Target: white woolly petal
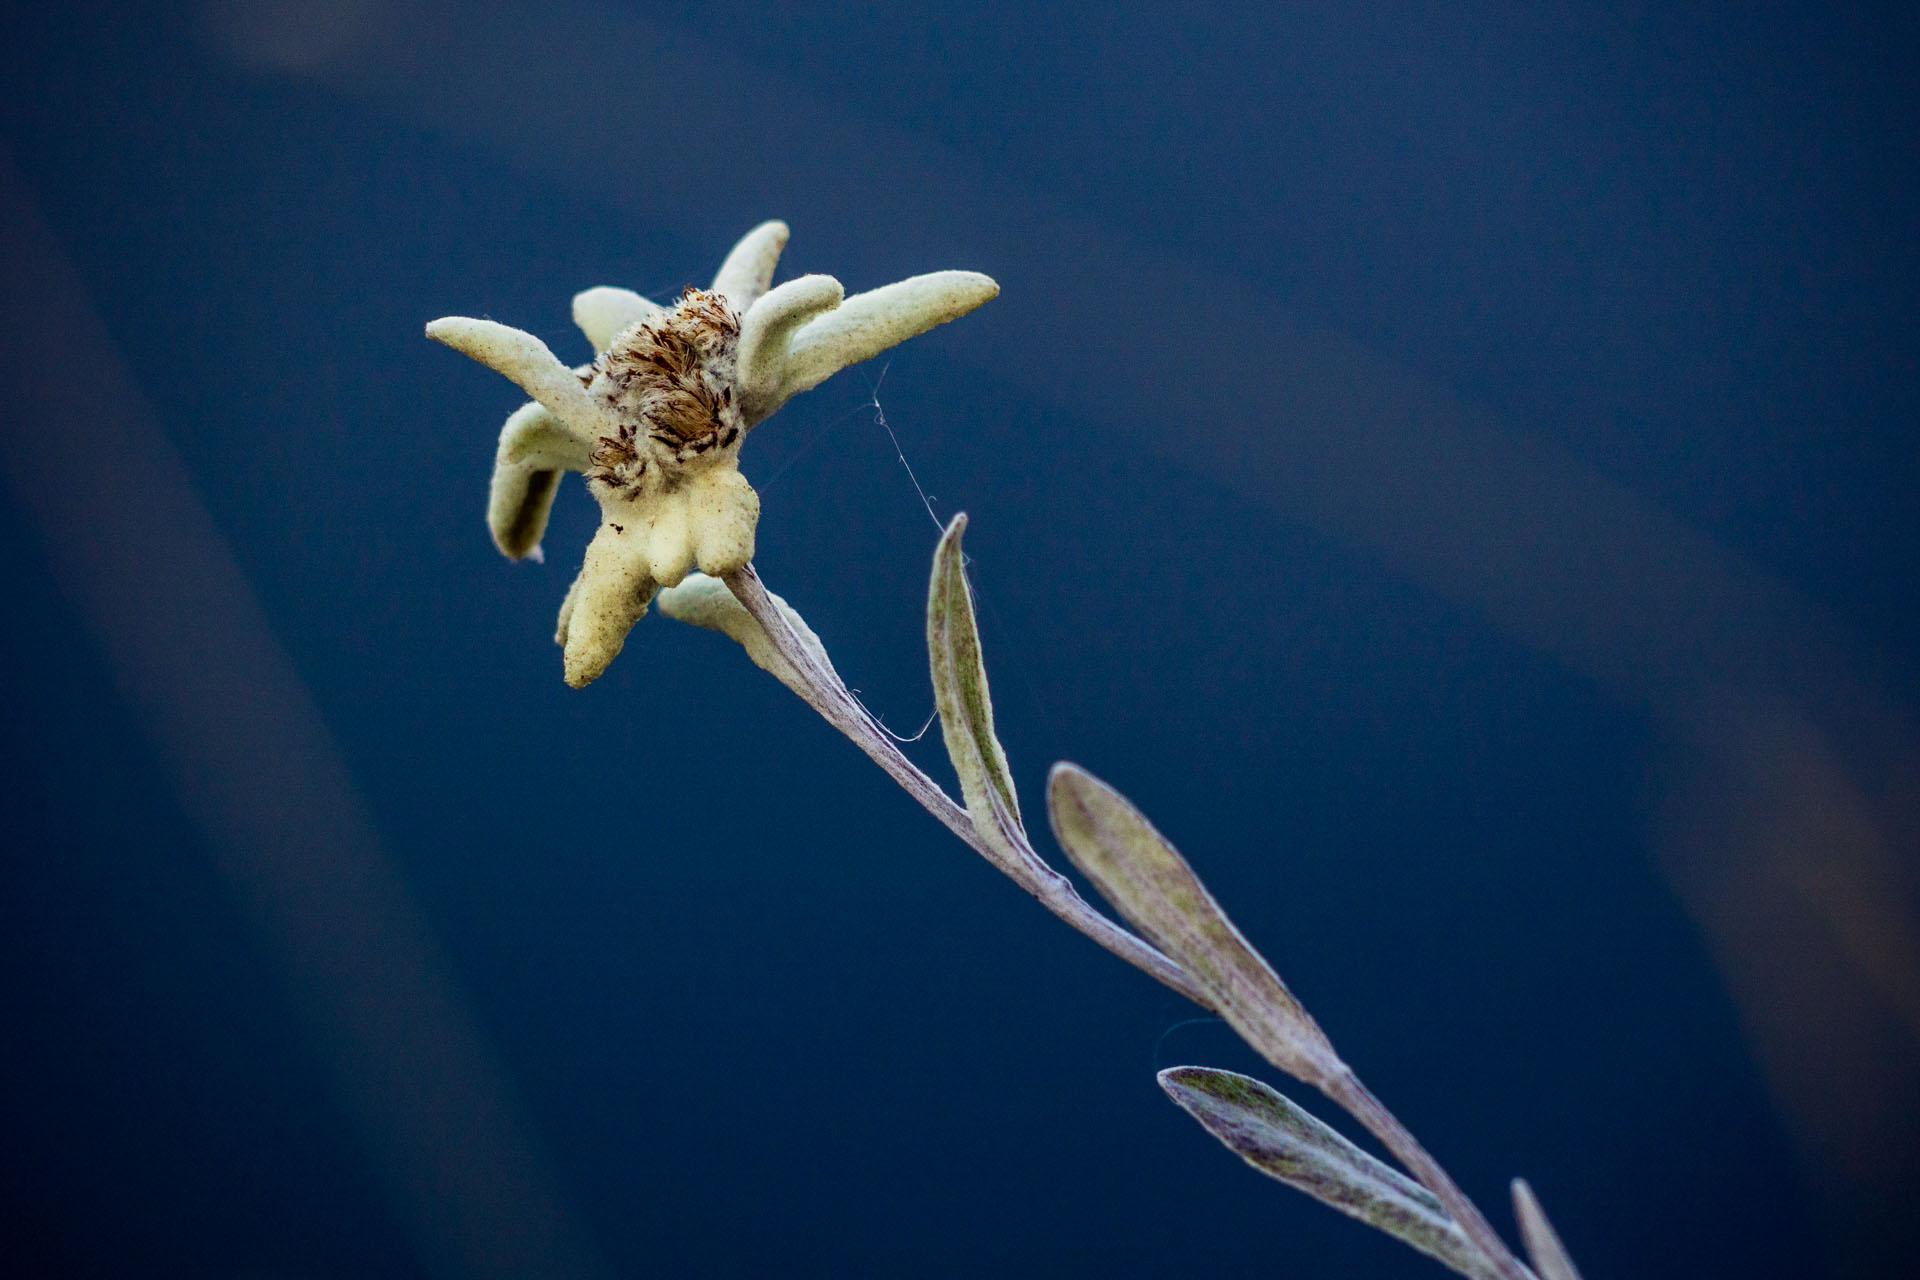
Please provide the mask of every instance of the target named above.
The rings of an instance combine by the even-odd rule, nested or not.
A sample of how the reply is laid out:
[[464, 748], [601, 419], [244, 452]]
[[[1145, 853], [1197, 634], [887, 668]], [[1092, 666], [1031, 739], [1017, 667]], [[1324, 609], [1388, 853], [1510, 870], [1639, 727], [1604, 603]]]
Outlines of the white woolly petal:
[[547, 409], [585, 444], [618, 430], [610, 408], [588, 395], [577, 375], [560, 361], [540, 339], [526, 332], [491, 321], [461, 317], [448, 317], [431, 322], [426, 328], [427, 336], [454, 348], [507, 376]]
[[653, 580], [664, 586], [671, 586], [682, 580], [693, 564], [693, 547], [686, 490], [662, 497], [646, 534], [648, 570]]
[[760, 504], [758, 495], [738, 470], [730, 466], [715, 468], [696, 477], [685, 489], [695, 561], [703, 572], [718, 576], [744, 567], [753, 557]]
[[580, 578], [584, 573], [584, 564], [581, 570], [577, 570], [560, 607], [557, 620], [555, 639], [555, 644], [564, 647], [567, 642], [572, 613], [579, 589]]
[[523, 406], [508, 418], [502, 429], [496, 456], [496, 466], [518, 466], [541, 470], [563, 470], [586, 471], [590, 465], [590, 447], [571, 431], [543, 405], [533, 402]]
[[965, 271], [943, 271], [921, 275], [846, 299], [840, 307], [810, 321], [793, 334], [788, 345], [778, 403], [818, 384], [840, 369], [869, 358], [905, 340], [967, 313], [999, 293], [998, 283], [983, 274]]
[[646, 539], [631, 525], [622, 530], [604, 522], [591, 542], [563, 613], [564, 677], [569, 685], [579, 689], [599, 676], [619, 653], [631, 628], [644, 614], [657, 588], [645, 565]]
[[573, 319], [597, 353], [604, 351], [619, 333], [632, 325], [664, 314], [667, 309], [630, 290], [609, 286], [598, 286], [575, 294], [572, 304]]
[[742, 410], [749, 427], [772, 412], [787, 396], [781, 392], [787, 378], [788, 352], [797, 331], [843, 304], [844, 289], [836, 279], [825, 275], [806, 275], [787, 282], [765, 294], [743, 317], [737, 352], [738, 375], [742, 394]]
[[537, 556], [561, 473], [566, 470], [585, 471], [589, 465], [588, 449], [543, 406], [536, 402], [524, 406], [508, 418], [500, 437], [489, 497], [488, 523], [497, 547], [512, 559]]
[[721, 579], [697, 572], [688, 575], [679, 585], [661, 591], [657, 599], [663, 613], [677, 620], [722, 632], [748, 648], [756, 663], [770, 670], [774, 669], [764, 660], [770, 653], [764, 632]]
[[[753, 662], [798, 692], [803, 689], [795, 670], [775, 650], [764, 630], [721, 580], [698, 573], [689, 575], [679, 586], [661, 592], [658, 598], [662, 611], [677, 620], [719, 631], [741, 644]], [[820, 641], [797, 612], [779, 596], [769, 592], [769, 598], [780, 609], [798, 639], [825, 672], [834, 670]]]
[[712, 290], [726, 298], [736, 312], [744, 313], [767, 291], [780, 255], [789, 238], [789, 228], [783, 221], [769, 220], [749, 231], [730, 251], [714, 278]]

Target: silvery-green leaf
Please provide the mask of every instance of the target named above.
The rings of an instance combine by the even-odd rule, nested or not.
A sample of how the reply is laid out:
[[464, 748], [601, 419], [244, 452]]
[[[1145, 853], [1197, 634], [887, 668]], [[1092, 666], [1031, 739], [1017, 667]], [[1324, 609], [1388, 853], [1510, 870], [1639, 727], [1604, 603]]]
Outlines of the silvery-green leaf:
[[965, 803], [976, 827], [986, 834], [998, 833], [1013, 846], [1021, 846], [1019, 805], [1007, 760], [994, 731], [992, 709], [975, 616], [963, 567], [961, 541], [968, 519], [960, 513], [949, 524], [937, 548], [929, 589], [928, 638], [932, 679], [944, 741], [958, 775]]
[[1579, 1273], [1526, 1181], [1516, 1178], [1511, 1187], [1515, 1213], [1530, 1260], [1542, 1280], [1581, 1280]]
[[1324, 1034], [1261, 955], [1247, 942], [1175, 849], [1126, 798], [1076, 766], [1065, 762], [1055, 765], [1049, 780], [1049, 813], [1056, 838], [1071, 859], [1109, 901], [1155, 945], [1182, 966], [1211, 997], [1212, 1007], [1252, 1046], [1277, 1067], [1310, 1084], [1324, 1085], [1347, 1073]]
[[1231, 1072], [1201, 1067], [1178, 1067], [1159, 1072], [1158, 1081], [1169, 1096], [1214, 1136], [1253, 1167], [1410, 1245], [1463, 1275], [1486, 1280], [1499, 1276], [1498, 1269], [1467, 1239], [1429, 1191], [1362, 1150], [1261, 1081]]

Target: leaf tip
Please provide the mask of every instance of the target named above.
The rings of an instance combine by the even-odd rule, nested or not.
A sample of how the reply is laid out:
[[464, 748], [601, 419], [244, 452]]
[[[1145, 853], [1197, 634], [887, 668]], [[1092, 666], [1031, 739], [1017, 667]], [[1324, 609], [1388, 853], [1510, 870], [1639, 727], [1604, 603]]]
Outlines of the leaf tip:
[[1075, 798], [1093, 781], [1092, 775], [1075, 763], [1063, 760], [1055, 763], [1048, 772], [1047, 785], [1050, 807]]
[[957, 546], [969, 523], [967, 514], [963, 511], [954, 514], [945, 527], [940, 542], [940, 553], [944, 555], [949, 546]]
[[1510, 1185], [1514, 1211], [1529, 1258], [1542, 1280], [1580, 1280], [1580, 1275], [1528, 1183], [1522, 1178], [1514, 1178]]

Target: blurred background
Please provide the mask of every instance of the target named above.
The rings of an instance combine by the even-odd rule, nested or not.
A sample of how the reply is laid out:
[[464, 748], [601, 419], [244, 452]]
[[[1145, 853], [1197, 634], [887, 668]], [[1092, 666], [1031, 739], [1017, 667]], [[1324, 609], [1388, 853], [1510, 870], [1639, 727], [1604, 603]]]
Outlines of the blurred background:
[[[13, 1274], [58, 1276], [1435, 1275], [1436, 1265], [1246, 1169], [1160, 1096], [1152, 1071], [1183, 1061], [1257, 1071], [1232, 1035], [1046, 916], [723, 639], [650, 615], [603, 680], [567, 690], [551, 626], [595, 514], [570, 481], [539, 565], [501, 560], [481, 521], [496, 430], [521, 393], [420, 334], [440, 314], [491, 315], [585, 359], [567, 299], [595, 283], [672, 296], [764, 217], [794, 228], [782, 275], [830, 271], [854, 291], [946, 266], [994, 274], [999, 300], [795, 401], [754, 435], [742, 465], [763, 495], [759, 569], [807, 617], [872, 710], [906, 733], [930, 715], [921, 612], [937, 522], [964, 508], [1001, 729], [1033, 811], [1048, 763], [1071, 757], [1128, 792], [1183, 849], [1360, 1071], [1504, 1228], [1506, 1179], [1527, 1175], [1589, 1277], [1902, 1275], [1920, 1235], [1920, 736], [1916, 19], [1889, 6], [1372, 4], [912, 6], [325, 0], [104, 5], [80, 1], [6, 16], [0, 78], [4, 843], [0, 892], [0, 1242]], [[945, 781], [936, 732], [909, 749]]]

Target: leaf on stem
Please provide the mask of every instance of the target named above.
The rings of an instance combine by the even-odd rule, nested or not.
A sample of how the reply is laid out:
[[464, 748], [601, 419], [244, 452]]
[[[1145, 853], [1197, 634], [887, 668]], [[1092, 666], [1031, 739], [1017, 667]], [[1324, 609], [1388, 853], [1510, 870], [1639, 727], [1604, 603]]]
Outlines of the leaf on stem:
[[1511, 1188], [1515, 1212], [1530, 1260], [1542, 1280], [1582, 1280], [1579, 1273], [1526, 1181], [1516, 1177]]
[[1187, 1066], [1161, 1071], [1157, 1078], [1163, 1090], [1213, 1136], [1255, 1168], [1348, 1215], [1365, 1222], [1475, 1280], [1492, 1280], [1500, 1272], [1466, 1237], [1429, 1191], [1365, 1152], [1263, 1082], [1229, 1071]]
[[964, 513], [955, 515], [940, 540], [934, 560], [928, 600], [928, 642], [932, 680], [945, 745], [955, 767], [969, 815], [981, 833], [1018, 851], [1027, 847], [1018, 801], [1005, 753], [994, 731], [992, 708], [975, 615], [963, 565], [961, 541], [968, 520]]
[[1319, 1087], [1348, 1074], [1330, 1042], [1264, 958], [1248, 943], [1173, 846], [1120, 794], [1070, 762], [1056, 764], [1049, 778], [1049, 813], [1055, 836], [1072, 861], [1112, 905], [1162, 951], [1179, 963], [1211, 997], [1212, 1005], [1245, 1041], [1287, 1074]]

